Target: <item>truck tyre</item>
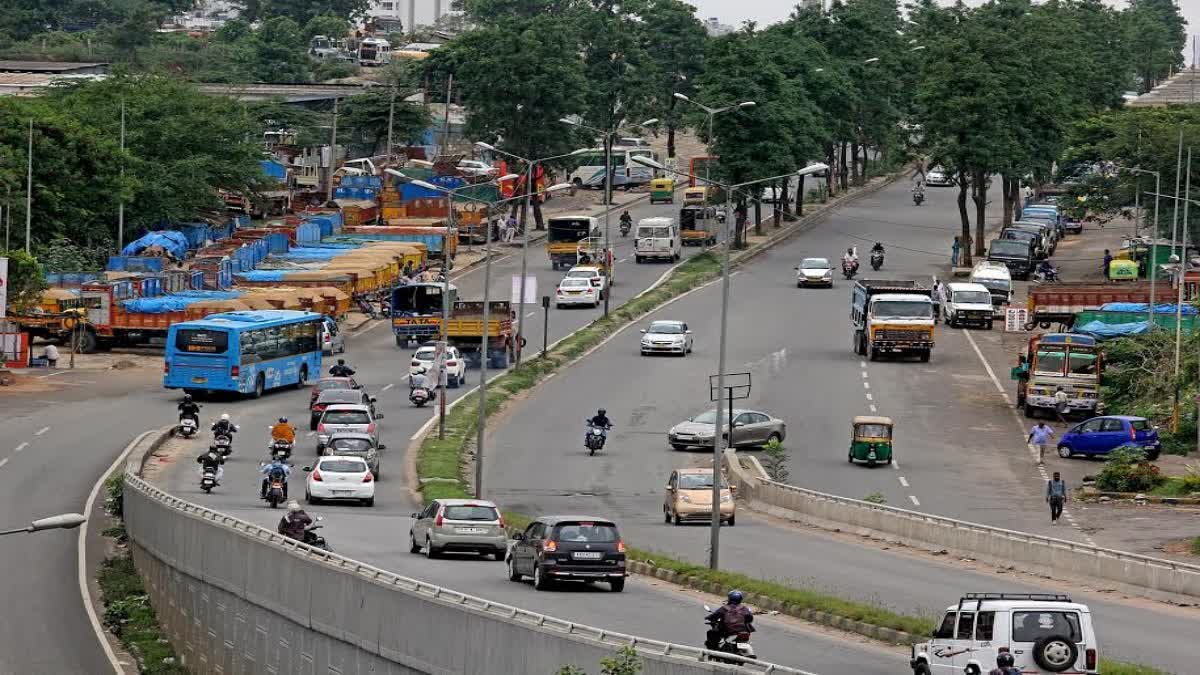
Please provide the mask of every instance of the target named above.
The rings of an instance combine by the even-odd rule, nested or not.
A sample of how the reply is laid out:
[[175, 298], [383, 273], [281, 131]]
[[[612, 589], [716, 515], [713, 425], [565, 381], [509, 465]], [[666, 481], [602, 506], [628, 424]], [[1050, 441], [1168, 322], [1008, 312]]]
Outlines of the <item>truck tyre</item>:
[[251, 398], [257, 399], [261, 397], [265, 390], [265, 376], [261, 373], [256, 376], [254, 388], [250, 395]]
[[931, 350], [922, 350], [919, 355], [921, 362], [929, 362], [931, 355]]
[[868, 353], [868, 360], [873, 361], [877, 361], [879, 357], [879, 352], [874, 345], [870, 345], [867, 347]]
[[407, 338], [402, 336], [398, 335], [395, 338], [397, 348], [404, 349], [407, 345]]
[[98, 342], [97, 337], [93, 331], [84, 329], [80, 334], [78, 340], [78, 352], [84, 354], [91, 354], [96, 352], [98, 347]]

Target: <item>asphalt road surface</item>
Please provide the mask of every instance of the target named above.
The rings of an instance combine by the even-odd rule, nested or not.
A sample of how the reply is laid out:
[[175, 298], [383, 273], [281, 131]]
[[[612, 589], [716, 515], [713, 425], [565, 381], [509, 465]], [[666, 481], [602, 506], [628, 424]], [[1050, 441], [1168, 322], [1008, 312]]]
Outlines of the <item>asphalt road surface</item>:
[[[898, 360], [865, 361], [850, 350], [849, 283], [839, 277], [833, 289], [797, 289], [792, 268], [808, 255], [837, 259], [849, 245], [859, 245], [867, 278], [944, 278], [956, 221], [953, 189], [930, 189], [925, 207], [913, 207], [903, 181], [836, 212], [820, 224], [742, 267], [733, 279], [729, 314], [728, 371], [752, 373], [753, 391], [736, 406], [765, 411], [787, 421], [790, 483], [856, 498], [879, 493], [892, 505], [1081, 540], [1084, 535], [1067, 526], [1049, 527], [1040, 496], [1043, 487], [1011, 416], [964, 330], [939, 326], [932, 361]], [[485, 482], [488, 495], [508, 508], [531, 514], [583, 511], [619, 518], [630, 542], [698, 562], [707, 561], [708, 530], [662, 524], [663, 487], [672, 468], [710, 463], [710, 453], [673, 451], [664, 434], [673, 424], [710, 407], [707, 377], [716, 372], [721, 286], [712, 283], [644, 319], [683, 319], [694, 332], [695, 352], [687, 357], [640, 357], [636, 328], [616, 334], [608, 344], [550, 381], [516, 407], [493, 432]], [[790, 580], [908, 611], [938, 613], [965, 591], [1044, 590], [993, 575], [962, 570], [772, 524], [743, 512], [736, 527], [722, 529], [721, 566], [759, 577]], [[1092, 595], [1102, 649], [1113, 655], [1186, 673], [1195, 665], [1180, 648], [1197, 629], [1196, 615], [1129, 607]], [[851, 466], [846, 459], [852, 416], [874, 413], [895, 418], [898, 467]], [[583, 417], [604, 406], [615, 424], [604, 452], [590, 458], [582, 443]], [[865, 263], [865, 251], [877, 240], [889, 250], [883, 270], [874, 273]], [[996, 340], [997, 332], [971, 331], [976, 340]]]

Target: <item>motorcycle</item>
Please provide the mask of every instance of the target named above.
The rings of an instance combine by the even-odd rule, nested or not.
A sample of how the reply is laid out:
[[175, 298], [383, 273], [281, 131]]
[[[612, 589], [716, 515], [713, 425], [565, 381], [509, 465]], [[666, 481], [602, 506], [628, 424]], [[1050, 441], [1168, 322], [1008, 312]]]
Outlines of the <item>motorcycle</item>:
[[302, 543], [331, 552], [332, 548], [327, 543], [324, 537], [316, 533], [316, 530], [320, 529], [324, 526], [317, 524], [324, 519], [319, 516], [315, 518], [314, 522], [305, 528]]
[[418, 387], [413, 389], [410, 393], [410, 401], [418, 408], [423, 407], [430, 399], [430, 395], [428, 390], [422, 387]]
[[[272, 475], [268, 475], [268, 487], [264, 498], [270, 505], [273, 509], [286, 500], [286, 477], [280, 476], [278, 471]], [[266, 466], [265, 462], [259, 466]]]
[[921, 206], [924, 200], [924, 195], [923, 191], [913, 191], [913, 201], [916, 206]]
[[232, 441], [231, 435], [227, 434], [217, 434], [214, 438], [213, 444], [220, 454], [227, 457], [232, 453], [232, 449], [231, 445]]
[[282, 439], [276, 439], [267, 445], [273, 459], [286, 460], [290, 458], [294, 446], [293, 442]]
[[849, 280], [853, 278], [857, 272], [858, 264], [850, 261], [843, 261], [842, 266], [843, 275], [845, 279]]
[[1051, 266], [1044, 269], [1040, 267], [1035, 270], [1032, 279], [1034, 283], [1056, 282], [1060, 281], [1058, 271], [1055, 267]]
[[874, 271], [880, 270], [884, 261], [884, 253], [880, 251], [876, 251], [871, 254], [870, 263]]
[[[719, 620], [705, 620], [710, 629], [705, 641], [705, 648], [711, 651], [725, 653], [741, 657], [743, 659], [758, 659], [750, 642], [750, 632], [718, 636]], [[721, 659], [709, 656], [709, 660], [736, 665], [743, 662], [737, 659]], [[704, 608], [707, 614], [714, 611], [706, 604]]]
[[202, 473], [200, 484], [201, 490], [207, 494], [216, 486], [216, 471], [213, 469], [205, 468]]
[[378, 314], [368, 298], [360, 296], [357, 300], [358, 307], [362, 313], [366, 315], [371, 319], [375, 319], [379, 318]]
[[627, 237], [631, 229], [632, 225], [631, 221], [622, 220], [620, 224], [620, 233], [622, 237]]
[[589, 455], [594, 455], [596, 451], [603, 449], [606, 441], [606, 428], [592, 425], [588, 419], [588, 429], [585, 435], [585, 445], [589, 450]]
[[179, 418], [179, 433], [182, 437], [189, 438], [195, 435], [198, 430], [198, 421], [193, 417], [188, 416]]

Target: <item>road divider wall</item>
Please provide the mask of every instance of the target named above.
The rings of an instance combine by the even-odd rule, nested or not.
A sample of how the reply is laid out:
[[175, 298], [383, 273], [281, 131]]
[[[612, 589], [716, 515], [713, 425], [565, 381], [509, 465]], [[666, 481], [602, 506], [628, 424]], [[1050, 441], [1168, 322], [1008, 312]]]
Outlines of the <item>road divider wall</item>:
[[288, 539], [272, 531], [177, 498], [148, 483], [138, 475], [146, 459], [171, 433], [165, 430], [148, 436], [134, 451], [126, 467], [123, 512], [133, 558], [165, 631], [191, 673], [272, 672], [315, 672], [462, 675], [552, 674], [568, 663], [590, 670], [622, 646], [633, 645], [641, 658], [643, 675], [699, 675], [708, 673], [763, 672], [809, 675], [793, 669], [755, 661], [742, 668], [700, 661], [704, 650], [621, 634], [503, 605], [401, 576]]
[[787, 519], [801, 521], [826, 529], [836, 529], [866, 536], [881, 537], [898, 543], [947, 550], [955, 554], [994, 564], [1011, 565], [1026, 572], [1106, 585], [1128, 593], [1170, 602], [1184, 601], [1180, 596], [1200, 597], [1200, 566], [978, 524], [819, 492], [772, 481], [759, 468], [749, 469], [742, 466], [735, 452], [726, 450], [726, 463], [739, 490], [738, 497], [754, 509]]

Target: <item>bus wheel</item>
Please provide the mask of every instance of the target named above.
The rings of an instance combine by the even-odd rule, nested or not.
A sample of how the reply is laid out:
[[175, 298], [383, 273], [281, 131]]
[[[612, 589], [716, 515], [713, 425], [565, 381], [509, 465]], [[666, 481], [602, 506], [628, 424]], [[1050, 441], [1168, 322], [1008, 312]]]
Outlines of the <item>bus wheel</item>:
[[251, 398], [259, 398], [263, 395], [265, 388], [265, 376], [261, 373], [256, 377], [254, 390], [251, 394]]

